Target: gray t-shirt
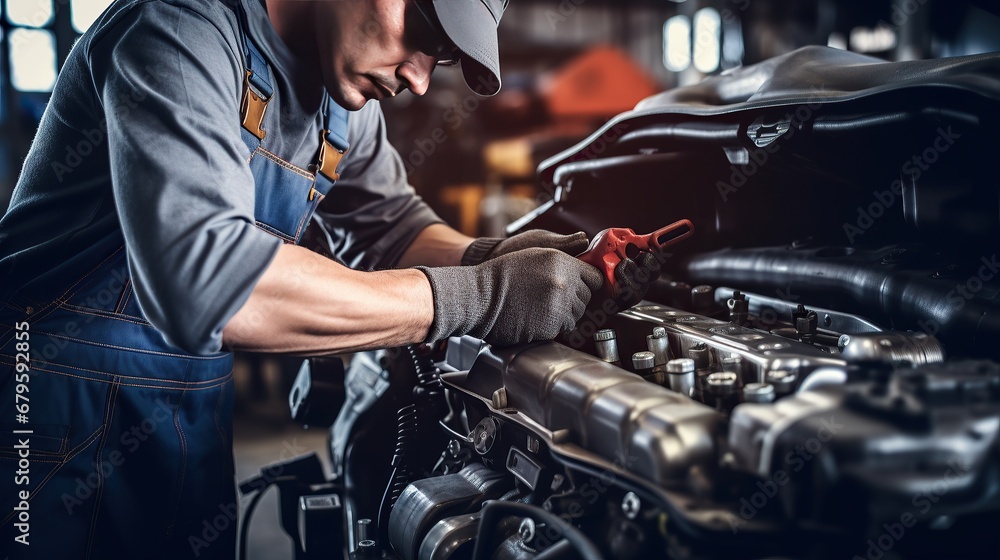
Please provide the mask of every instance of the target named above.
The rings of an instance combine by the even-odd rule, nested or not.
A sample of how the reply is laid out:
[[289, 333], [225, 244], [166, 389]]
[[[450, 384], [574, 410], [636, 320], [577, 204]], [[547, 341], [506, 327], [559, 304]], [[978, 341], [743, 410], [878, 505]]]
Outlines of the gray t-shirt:
[[[247, 160], [249, 153], [240, 136], [239, 109], [244, 71], [236, 14], [220, 0], [118, 0], [75, 45], [62, 70], [0, 228], [0, 301], [40, 276], [80, 277], [86, 270], [57, 270], [77, 254], [116, 235], [124, 239], [137, 300], [145, 316], [176, 346], [199, 354], [220, 350], [222, 328], [246, 300], [282, 242], [254, 225], [254, 183]], [[317, 212], [334, 234], [337, 257], [359, 269], [392, 268], [421, 229], [440, 220], [409, 188], [401, 158], [387, 142], [382, 111], [374, 101], [350, 115], [350, 149], [340, 168], [342, 177]], [[240, 0], [247, 11], [251, 36], [271, 67], [276, 89], [265, 116], [266, 149], [304, 170], [315, 162], [322, 123], [317, 92], [302, 92], [303, 74], [319, 70], [300, 66], [272, 27], [261, 0]]]

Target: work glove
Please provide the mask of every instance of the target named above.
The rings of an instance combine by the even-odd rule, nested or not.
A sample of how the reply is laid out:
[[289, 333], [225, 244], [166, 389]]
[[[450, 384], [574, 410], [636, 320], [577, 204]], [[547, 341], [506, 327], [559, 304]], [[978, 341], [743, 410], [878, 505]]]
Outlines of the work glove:
[[551, 339], [563, 331], [572, 329], [583, 314], [593, 292], [601, 287], [603, 281], [600, 273], [596, 268], [558, 250], [549, 248], [528, 248], [488, 260], [478, 265], [434, 268], [416, 267], [428, 277], [433, 293], [435, 317], [426, 341], [439, 340], [450, 336], [471, 335], [497, 346]]
[[618, 305], [619, 310], [623, 311], [633, 306], [643, 300], [650, 287], [657, 281], [661, 274], [661, 261], [658, 257], [663, 256], [662, 252], [653, 253], [642, 251], [636, 257], [623, 259], [615, 268], [615, 275], [619, 288], [615, 300]]
[[[592, 309], [613, 309], [617, 312], [626, 310], [643, 300], [648, 291], [661, 275], [661, 266], [665, 259], [665, 253], [659, 250], [652, 252], [640, 251], [633, 255], [622, 259], [614, 268], [615, 285], [603, 285], [601, 289], [595, 293], [588, 307]], [[614, 302], [613, 308], [606, 305], [608, 299]]]
[[475, 239], [465, 252], [461, 260], [461, 265], [477, 265], [487, 260], [529, 248], [549, 248], [556, 249], [572, 256], [578, 255], [588, 248], [589, 242], [587, 236], [583, 231], [570, 235], [561, 235], [543, 230], [530, 230], [508, 238], [493, 238], [483, 237]]

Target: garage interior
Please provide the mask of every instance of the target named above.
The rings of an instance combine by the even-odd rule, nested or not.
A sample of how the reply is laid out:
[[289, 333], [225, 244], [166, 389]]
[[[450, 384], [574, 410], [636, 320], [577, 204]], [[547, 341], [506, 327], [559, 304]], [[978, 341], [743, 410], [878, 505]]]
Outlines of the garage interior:
[[[631, 375], [656, 376], [650, 369], [665, 364], [640, 364], [629, 359], [646, 350], [646, 337], [656, 336], [652, 326], [677, 322], [675, 313], [691, 313], [743, 329], [768, 330], [768, 335], [823, 349], [828, 354], [842, 354], [853, 343], [856, 361], [847, 360], [845, 379], [854, 380], [852, 367], [871, 367], [875, 377], [890, 375], [891, 368], [870, 366], [884, 355], [864, 345], [891, 347], [895, 343], [904, 349], [894, 358], [911, 366], [940, 363], [945, 358], [1000, 360], [1000, 350], [986, 325], [994, 325], [999, 285], [990, 278], [975, 279], [975, 272], [996, 248], [1000, 226], [996, 162], [998, 140], [985, 132], [997, 122], [997, 114], [986, 114], [1000, 105], [996, 98], [964, 105], [977, 120], [967, 141], [957, 140], [953, 153], [933, 143], [949, 123], [973, 122], [959, 111], [965, 98], [928, 95], [928, 106], [921, 115], [942, 124], [933, 126], [907, 122], [870, 132], [843, 132], [843, 136], [819, 141], [802, 149], [764, 173], [751, 172], [747, 188], [732, 175], [752, 162], [752, 149], [742, 156], [716, 149], [710, 156], [698, 151], [712, 142], [712, 126], [724, 126], [724, 113], [689, 120], [706, 123], [701, 137], [656, 137], [672, 126], [684, 129], [684, 122], [632, 123], [625, 133], [614, 127], [637, 106], [665, 111], [704, 91], [688, 89], [711, 79], [724, 92], [726, 76], [779, 57], [790, 66], [813, 46], [835, 49], [889, 62], [924, 61], [1000, 53], [1000, 11], [994, 1], [962, 0], [511, 0], [499, 27], [503, 89], [496, 97], [481, 98], [468, 91], [459, 69], [442, 68], [435, 71], [428, 93], [420, 97], [407, 92], [382, 103], [390, 140], [399, 153], [414, 189], [442, 218], [466, 235], [500, 237], [537, 226], [566, 234], [580, 229], [592, 236], [605, 228], [628, 227], [642, 234], [681, 219], [692, 219], [696, 231], [690, 243], [678, 245], [679, 265], [675, 275], [668, 266], [648, 298], [646, 310], [623, 312], [613, 324], [619, 338], [614, 357], [607, 354], [596, 328], [578, 334], [579, 345], [565, 338], [560, 344], [578, 349], [604, 364], [616, 362]], [[345, 375], [341, 364], [312, 362], [312, 402], [304, 401], [302, 359], [242, 353], [237, 355], [236, 378], [235, 451], [238, 481], [248, 480], [269, 465], [315, 451], [324, 471], [336, 470], [330, 458], [332, 439], [330, 428], [340, 405], [351, 400], [351, 387], [324, 388], [322, 380]], [[106, 0], [2, 0], [0, 8], [0, 208], [6, 208], [61, 65], [74, 43], [110, 2]], [[983, 400], [963, 401], [979, 416], [941, 421], [958, 423], [939, 428], [950, 437], [954, 428], [980, 434], [968, 442], [922, 448], [929, 458], [957, 450], [975, 458], [983, 500], [949, 495], [954, 508], [919, 522], [921, 534], [908, 543], [903, 537], [887, 549], [878, 543], [879, 532], [863, 532], [862, 548], [849, 550], [871, 560], [926, 557], [985, 558], [1000, 550], [998, 532], [984, 530], [1000, 516], [1000, 425], [1000, 367], [989, 361], [994, 369], [956, 372], [929, 371], [931, 382], [954, 385], [981, 374], [981, 387], [972, 381], [961, 392], [986, 391]], [[811, 537], [795, 537], [796, 546], [784, 551], [763, 545], [744, 556], [740, 550], [704, 545], [697, 527], [683, 537], [666, 536], [654, 555], [648, 527], [676, 522], [677, 517], [643, 508], [639, 516], [648, 515], [646, 533], [629, 532], [636, 517], [628, 512], [629, 499], [648, 501], [643, 493], [616, 489], [606, 501], [616, 512], [615, 522], [629, 527], [593, 537], [604, 557], [637, 558], [657, 557], [668, 558], [825, 558], [820, 546], [801, 545]], [[273, 490], [256, 503], [249, 536], [249, 558], [287, 559], [352, 557], [375, 558], [359, 546], [364, 534], [358, 519], [378, 520], [377, 515], [355, 513], [354, 517], [336, 518], [348, 527], [343, 550], [295, 551], [299, 544], [284, 530], [279, 493]], [[893, 445], [924, 445], [915, 432], [934, 430], [915, 421], [900, 428], [901, 435], [866, 446], [861, 442], [843, 453], [884, 453], [864, 464], [873, 468], [872, 480], [857, 476], [874, 485], [899, 491], [900, 495], [880, 494], [879, 515], [891, 516], [894, 511], [887, 503], [916, 489], [901, 490], [907, 476], [918, 477], [917, 471], [893, 475], [885, 465], [897, 466]], [[913, 146], [938, 146], [926, 176], [944, 186], [911, 192], [901, 186], [893, 201], [880, 204], [877, 192], [892, 192], [891, 179], [901, 166], [900, 154], [924, 154]], [[835, 497], [808, 487], [796, 487], [797, 494], [782, 494], [782, 505], [766, 504], [777, 511], [809, 516], [810, 531], [830, 521], [830, 512], [844, 511]], [[881, 276], [866, 266], [874, 259], [889, 266], [912, 267], [914, 278], [935, 277], [970, 291], [969, 295], [931, 287], [925, 295], [914, 295], [923, 284], [906, 276], [908, 283], [892, 294], [889, 285], [904, 276]], [[473, 553], [470, 547], [452, 557], [443, 552], [396, 551], [403, 558], [555, 558], [588, 557], [584, 554], [559, 549], [547, 556], [532, 550], [521, 557], [510, 551]], [[716, 172], [712, 177], [677, 171], [673, 163], [659, 167], [640, 157], [668, 159], [665, 153], [674, 147], [696, 146], [689, 165], [714, 166]], [[447, 351], [454, 371], [468, 371], [481, 348], [472, 340], [453, 340]], [[953, 300], [961, 301], [964, 314], [983, 306], [977, 324], [967, 328], [950, 314], [920, 314], [920, 310]], [[570, 362], [583, 369], [598, 366], [551, 350], [537, 349], [526, 355], [542, 370], [547, 363], [555, 370]], [[730, 426], [722, 439], [770, 437], [757, 425], [774, 419], [746, 412], [739, 427]], [[739, 496], [753, 496], [754, 483], [740, 477], [744, 489], [725, 499], [737, 522], [751, 525], [762, 520], [755, 514], [741, 517]], [[746, 371], [748, 361], [719, 354], [710, 359], [719, 372], [735, 370], [744, 381], [758, 374]], [[573, 166], [589, 147], [594, 160], [622, 159], [624, 168], [579, 169]], [[525, 537], [526, 524], [510, 526], [497, 520], [494, 547], [502, 550], [501, 539]], [[818, 352], [786, 356], [785, 365], [772, 371], [786, 372], [825, 355]], [[794, 146], [794, 138], [781, 139], [783, 121], [767, 114], [757, 125], [762, 134], [776, 126], [778, 141]], [[355, 437], [382, 444], [391, 459], [396, 434], [376, 432]], [[891, 101], [856, 107], [857, 114], [893, 114]], [[690, 358], [694, 340], [677, 342], [671, 333], [672, 357]], [[687, 502], [671, 494], [694, 511], [698, 500], [711, 501], [729, 489], [714, 488]], [[967, 72], [979, 71], [994, 81], [999, 74], [996, 56]], [[495, 376], [508, 375], [516, 358], [500, 353], [495, 365]], [[730, 453], [717, 462], [762, 464], [766, 459]], [[614, 153], [610, 145], [624, 146], [627, 133], [640, 134], [628, 140], [639, 143], [652, 137], [649, 145]], [[796, 260], [779, 251], [778, 245], [809, 251], [814, 260]], [[760, 383], [787, 395], [791, 390], [781, 388], [782, 376], [767, 377], [762, 369]], [[739, 204], [709, 209], [705, 197], [733, 197]], [[684, 481], [693, 487], [718, 473], [698, 471]], [[744, 531], [739, 524], [740, 536], [757, 531], [766, 539], [769, 531], [784, 530], [763, 524]], [[814, 197], [794, 182], [800, 177], [826, 193]], [[457, 382], [449, 387], [471, 401], [476, 389]], [[492, 417], [470, 405], [463, 421]], [[873, 419], [895, 414], [890, 403], [870, 414]], [[909, 101], [923, 95], [925, 90], [915, 89], [898, 94]], [[868, 286], [881, 281], [878, 293], [860, 293], [862, 284]], [[825, 279], [838, 275], [843, 283], [836, 292]], [[727, 397], [719, 396], [714, 410], [733, 409], [733, 403], [721, 404]], [[678, 436], [696, 428], [678, 421]], [[712, 538], [722, 538], [729, 534], [730, 521]], [[741, 124], [740, 134], [746, 134], [756, 115]], [[818, 485], [826, 481], [817, 466], [813, 482]], [[928, 459], [927, 472], [938, 472], [936, 459]], [[949, 546], [959, 541], [967, 545], [949, 555]], [[855, 181], [865, 174], [879, 177], [870, 183]], [[380, 544], [387, 538], [397, 545], [402, 537], [380, 535]], [[829, 270], [815, 268], [822, 258], [831, 263]], [[952, 245], [955, 255], [942, 254], [941, 245]], [[790, 107], [810, 107], [806, 96]], [[514, 403], [513, 389], [507, 386], [504, 398]], [[943, 65], [932, 67], [946, 78], [950, 76]], [[484, 425], [472, 423], [466, 433], [473, 434]], [[783, 185], [770, 192], [765, 189], [771, 181]], [[424, 525], [414, 524], [406, 529], [429, 531]], [[509, 407], [505, 404], [489, 410], [492, 415]], [[385, 486], [368, 492], [381, 498]], [[540, 387], [553, 380], [532, 378]], [[883, 425], [873, 421], [873, 437]], [[860, 152], [868, 155], [862, 163], [854, 156]], [[852, 284], [846, 277], [870, 279]], [[905, 304], [919, 309], [915, 311], [897, 309]], [[882, 340], [872, 333], [904, 333], [887, 335]], [[819, 280], [816, 270], [831, 271]], [[705, 323], [704, 329], [721, 328], [714, 323]], [[322, 415], [316, 408], [335, 406]], [[608, 424], [620, 420], [608, 413]], [[325, 523], [321, 512], [313, 523]], [[291, 409], [313, 407], [312, 413]], [[849, 487], [860, 492], [861, 481]], [[319, 538], [315, 543], [341, 542]], [[592, 474], [597, 467], [577, 471]], [[821, 108], [818, 115], [835, 115]], [[815, 432], [814, 425], [798, 426]], [[833, 58], [819, 58], [818, 66]], [[374, 358], [392, 362], [383, 354]], [[767, 445], [785, 445], [777, 439]], [[428, 495], [439, 488], [427, 486]], [[950, 409], [940, 414], [960, 414]], [[505, 545], [515, 549], [525, 543]], [[642, 545], [630, 546], [630, 538]], [[602, 141], [595, 153], [595, 140]], [[985, 440], [992, 448], [978, 445]], [[719, 224], [729, 218], [732, 225]], [[776, 318], [768, 323], [768, 312]], [[963, 514], [971, 518], [963, 525]]]

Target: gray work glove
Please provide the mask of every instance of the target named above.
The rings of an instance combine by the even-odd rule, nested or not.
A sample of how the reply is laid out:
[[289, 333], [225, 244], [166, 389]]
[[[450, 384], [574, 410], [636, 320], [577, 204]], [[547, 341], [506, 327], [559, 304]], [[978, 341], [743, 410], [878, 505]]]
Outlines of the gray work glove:
[[614, 272], [618, 287], [617, 293], [613, 294], [618, 309], [622, 311], [630, 308], [640, 302], [645, 296], [648, 291], [661, 275], [661, 265], [665, 258], [661, 250], [653, 252], [642, 251], [633, 258], [629, 257], [622, 260], [615, 268]]
[[562, 235], [543, 230], [530, 230], [508, 238], [493, 238], [483, 237], [475, 239], [465, 252], [461, 260], [461, 265], [477, 265], [487, 260], [528, 248], [551, 248], [556, 249], [572, 256], [578, 255], [587, 249], [589, 241], [585, 232], [579, 232], [569, 235]]
[[418, 267], [428, 278], [433, 292], [435, 317], [427, 338], [431, 341], [468, 334], [494, 345], [503, 346], [553, 338], [563, 331], [572, 329], [583, 314], [593, 292], [601, 287], [603, 281], [600, 273], [596, 268], [558, 250], [549, 248], [529, 248], [488, 260], [478, 265], [434, 268]]

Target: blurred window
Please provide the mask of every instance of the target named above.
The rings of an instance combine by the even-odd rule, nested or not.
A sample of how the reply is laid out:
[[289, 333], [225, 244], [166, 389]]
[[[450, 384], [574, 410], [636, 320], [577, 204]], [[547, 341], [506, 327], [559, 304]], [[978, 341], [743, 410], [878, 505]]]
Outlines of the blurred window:
[[71, 18], [73, 27], [79, 33], [85, 33], [88, 28], [92, 25], [101, 14], [114, 0], [72, 0], [71, 7]]
[[851, 50], [860, 53], [875, 53], [888, 51], [896, 47], [897, 41], [897, 36], [895, 30], [885, 25], [881, 25], [873, 28], [861, 27], [856, 27], [851, 30], [849, 40]]
[[670, 71], [679, 72], [687, 69], [691, 63], [691, 24], [689, 18], [683, 15], [679, 15], [669, 18], [665, 23], [663, 29], [663, 64]]
[[54, 34], [50, 31], [24, 28], [16, 28], [10, 32], [8, 44], [11, 70], [11, 85], [18, 90], [28, 92], [46, 92], [51, 91], [56, 79], [56, 54]]
[[7, 19], [11, 24], [19, 26], [39, 28], [46, 26], [52, 21], [54, 12], [53, 7], [52, 0], [5, 0], [6, 14]]
[[714, 72], [719, 68], [721, 45], [721, 16], [715, 8], [703, 8], [694, 14], [694, 40], [693, 59], [695, 68], [700, 72], [706, 74]]
[[56, 8], [53, 0], [3, 0], [2, 5], [3, 9], [2, 20], [4, 34], [2, 38], [3, 56], [7, 58], [10, 75], [6, 77], [11, 88], [23, 92], [50, 92], [54, 84], [57, 71], [57, 54], [55, 37], [53, 31]]

